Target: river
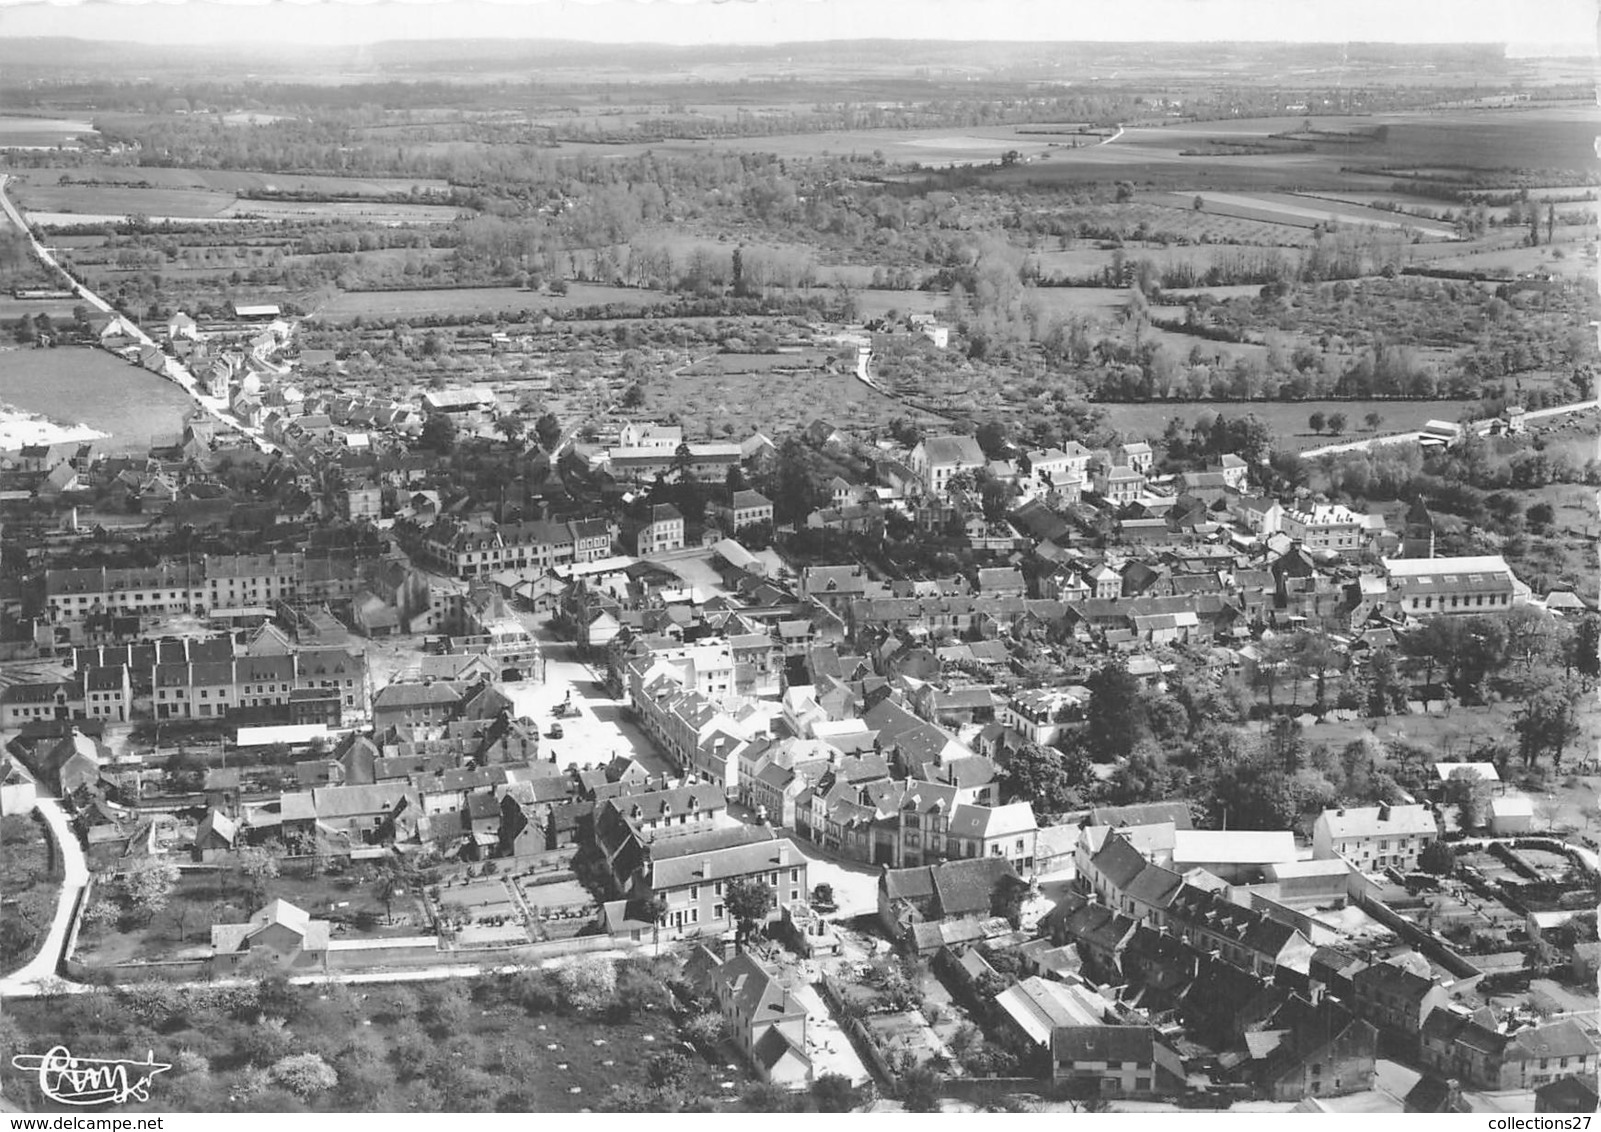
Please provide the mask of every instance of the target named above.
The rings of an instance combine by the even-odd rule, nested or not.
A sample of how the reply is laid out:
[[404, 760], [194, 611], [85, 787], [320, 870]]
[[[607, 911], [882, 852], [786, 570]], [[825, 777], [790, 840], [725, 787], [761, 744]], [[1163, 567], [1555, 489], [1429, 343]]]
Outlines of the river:
[[181, 387], [102, 350], [88, 347], [60, 347], [52, 349], [7, 349], [0, 345], [0, 404], [46, 416], [57, 422], [84, 425], [111, 435], [101, 446], [111, 453], [133, 453], [146, 451], [153, 438], [180, 435], [185, 416], [195, 405]]

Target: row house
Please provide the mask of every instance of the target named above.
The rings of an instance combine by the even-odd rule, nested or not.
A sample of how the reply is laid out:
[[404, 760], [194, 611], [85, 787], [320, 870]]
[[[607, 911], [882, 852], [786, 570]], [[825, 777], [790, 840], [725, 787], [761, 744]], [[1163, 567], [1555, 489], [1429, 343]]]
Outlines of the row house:
[[1446, 989], [1431, 976], [1419, 973], [1397, 963], [1382, 962], [1370, 964], [1350, 976], [1353, 995], [1352, 1005], [1359, 1015], [1380, 1028], [1402, 1036], [1410, 1043], [1417, 1043], [1428, 1019], [1448, 1005], [1449, 995]]
[[84, 684], [77, 680], [62, 680], [11, 684], [0, 690], [0, 727], [17, 730], [27, 724], [50, 720], [87, 719], [87, 707], [84, 696]]
[[[575, 560], [578, 535], [573, 524], [537, 520], [500, 525], [483, 519], [467, 522], [444, 519], [419, 532], [408, 525], [397, 528], [403, 539], [413, 543], [425, 559], [453, 577], [465, 579], [512, 570], [543, 570], [571, 564]], [[592, 528], [585, 528], [586, 553], [595, 556], [600, 535]], [[606, 547], [611, 546], [608, 532]]]
[[293, 602], [298, 598], [306, 557], [300, 553], [285, 554], [205, 556], [204, 563], [206, 608], [214, 618], [245, 614], [268, 615], [278, 602]]
[[1217, 952], [1227, 963], [1269, 978], [1278, 966], [1305, 968], [1314, 949], [1310, 941], [1295, 928], [1256, 911], [1234, 904], [1217, 892], [1198, 888], [1186, 883], [1175, 894], [1167, 908], [1167, 922], [1187, 943], [1203, 952]]
[[344, 718], [365, 713], [367, 705], [365, 657], [339, 648], [311, 648], [280, 655], [242, 656], [227, 660], [154, 665], [151, 678], [154, 712], [156, 719], [189, 719], [223, 717], [243, 709], [291, 707], [300, 715], [324, 717], [301, 721], [338, 723]]
[[91, 615], [132, 615], [157, 617], [191, 612], [206, 601], [202, 570], [188, 565], [164, 565], [152, 567], [50, 569], [45, 572], [44, 587], [49, 621], [57, 625], [80, 624]]
[[1494, 1091], [1538, 1089], [1569, 1076], [1594, 1082], [1597, 1064], [1597, 1042], [1572, 1018], [1511, 1033], [1500, 1032], [1449, 1010], [1435, 1010], [1422, 1027], [1419, 1056], [1424, 1065], [1442, 1077], [1463, 1081], [1475, 1088]]
[[740, 445], [733, 443], [695, 443], [679, 446], [688, 450], [682, 458], [677, 449], [616, 447], [608, 450], [602, 458], [603, 464], [617, 481], [647, 486], [659, 476], [675, 475], [680, 468], [686, 468], [692, 479], [705, 484], [721, 484], [726, 482], [729, 469], [741, 466], [744, 458]]

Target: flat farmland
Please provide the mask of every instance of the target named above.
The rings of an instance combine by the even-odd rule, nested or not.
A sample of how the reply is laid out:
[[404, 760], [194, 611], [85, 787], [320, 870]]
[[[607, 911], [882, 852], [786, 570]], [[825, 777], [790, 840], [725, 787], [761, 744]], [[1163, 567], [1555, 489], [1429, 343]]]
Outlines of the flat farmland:
[[1575, 235], [1565, 248], [1561, 243], [1533, 248], [1519, 245], [1515, 241], [1512, 246], [1471, 251], [1464, 254], [1428, 259], [1429, 266], [1442, 269], [1504, 273], [1520, 273], [1546, 271], [1555, 275], [1575, 277], [1594, 277], [1595, 260], [1586, 256], [1584, 243]]
[[60, 300], [18, 300], [5, 293], [0, 293], [0, 322], [9, 322], [21, 317], [32, 317], [42, 313], [54, 319], [72, 319], [74, 308], [80, 304], [81, 300], [70, 299]]
[[310, 202], [246, 199], [233, 199], [219, 215], [225, 218], [277, 221], [357, 221], [390, 226], [405, 224], [435, 224], [450, 223], [463, 214], [463, 210], [447, 205], [417, 204], [382, 200]]
[[1147, 199], [1174, 207], [1193, 207], [1194, 198], [1199, 197], [1204, 203], [1203, 212], [1214, 212], [1251, 220], [1309, 228], [1328, 223], [1331, 219], [1343, 224], [1391, 229], [1408, 229], [1441, 239], [1455, 238], [1455, 230], [1451, 225], [1396, 214], [1328, 198], [1296, 194], [1233, 194], [1202, 190], [1187, 199], [1178, 194], [1155, 194]]
[[158, 222], [303, 221], [357, 220], [380, 225], [452, 222], [461, 211], [451, 206], [377, 200], [316, 202], [240, 199], [230, 193], [191, 189], [150, 189], [72, 185], [29, 188], [19, 194], [21, 204], [33, 222], [51, 228], [85, 223], [120, 222], [130, 215], [142, 215]]
[[[260, 191], [321, 193], [339, 196], [386, 196], [396, 194], [410, 194], [413, 188], [423, 192], [447, 192], [451, 186], [445, 181], [433, 179], [368, 178], [180, 168], [90, 165], [72, 168], [67, 175], [75, 182], [103, 182], [106, 189], [143, 183], [155, 189], [184, 189], [237, 194], [241, 192]], [[29, 179], [38, 178], [42, 188], [47, 175], [37, 172], [21, 172], [12, 187], [19, 188]], [[95, 189], [94, 185], [81, 185], [71, 187]]]
[[513, 287], [342, 293], [312, 312], [312, 316], [327, 321], [345, 321], [360, 316], [388, 318], [415, 315], [468, 315], [527, 310], [535, 311], [562, 310], [584, 306], [614, 304], [642, 307], [666, 300], [664, 292], [645, 289], [571, 284], [566, 295], [551, 295]]
[[[1190, 426], [1205, 411], [1233, 418], [1254, 414], [1269, 427], [1277, 447], [1292, 452], [1342, 440], [1347, 441], [1418, 430], [1429, 419], [1456, 420], [1467, 402], [1382, 400], [1378, 401], [1219, 402], [1215, 401], [1174, 401], [1131, 403], [1098, 403], [1107, 413], [1107, 426], [1137, 437], [1159, 437], [1173, 417]], [[1328, 433], [1314, 434], [1307, 422], [1313, 412], [1343, 413], [1349, 421], [1341, 438], [1331, 438]], [[1363, 420], [1368, 412], [1377, 412], [1383, 417], [1377, 432], [1369, 431]]]
[[17, 204], [28, 213], [78, 213], [100, 215], [138, 214], [147, 216], [203, 218], [221, 216], [237, 199], [232, 193], [221, 193], [204, 189], [180, 188], [145, 189], [116, 186], [57, 185], [33, 183], [16, 186], [12, 193]]
[[1601, 163], [1593, 149], [1596, 132], [1594, 104], [1498, 111], [1456, 111], [1425, 115], [1388, 115], [1372, 118], [1373, 124], [1389, 126], [1387, 138], [1369, 152], [1383, 164], [1391, 168], [1466, 167], [1480, 169], [1519, 168], [1587, 170], [1601, 177]]
[[96, 132], [93, 125], [88, 121], [19, 115], [0, 115], [0, 148], [15, 147], [31, 149], [63, 147], [76, 148], [75, 143], [80, 136], [91, 135]]
[[1049, 136], [1021, 134], [1011, 126], [958, 129], [895, 130], [880, 129], [750, 138], [727, 138], [628, 143], [618, 145], [564, 142], [556, 152], [560, 157], [582, 153], [600, 157], [636, 156], [645, 152], [688, 154], [731, 151], [771, 153], [781, 158], [801, 160], [826, 156], [882, 154], [887, 163], [938, 166], [999, 163], [1004, 152], [1016, 150], [1027, 159], [1065, 151], [1063, 145]]

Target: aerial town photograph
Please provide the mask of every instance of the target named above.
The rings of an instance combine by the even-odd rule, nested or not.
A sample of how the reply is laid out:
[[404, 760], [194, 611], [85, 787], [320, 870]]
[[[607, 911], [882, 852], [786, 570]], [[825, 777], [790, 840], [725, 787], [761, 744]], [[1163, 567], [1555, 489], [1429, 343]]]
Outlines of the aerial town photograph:
[[1589, 0], [808, 0], [100, 5], [0, 3], [0, 1113], [114, 1116], [232, 1113], [1185, 1114], [1472, 1114], [1473, 1128], [1524, 1128], [1504, 1114], [1594, 1114], [1601, 1054], [1601, 411], [1600, 54]]

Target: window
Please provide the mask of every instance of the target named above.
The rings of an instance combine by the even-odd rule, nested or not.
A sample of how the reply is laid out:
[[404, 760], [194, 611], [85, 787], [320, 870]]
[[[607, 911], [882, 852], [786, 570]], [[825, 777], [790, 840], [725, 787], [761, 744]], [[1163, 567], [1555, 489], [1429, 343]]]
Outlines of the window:
[[720, 920], [724, 917], [724, 906], [721, 902], [714, 905], [713, 912], [713, 919]]
[[689, 897], [691, 900], [695, 900], [699, 898], [699, 885], [691, 885], [689, 891]]

